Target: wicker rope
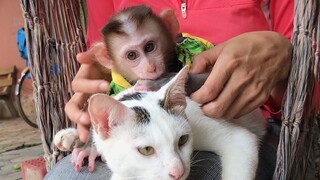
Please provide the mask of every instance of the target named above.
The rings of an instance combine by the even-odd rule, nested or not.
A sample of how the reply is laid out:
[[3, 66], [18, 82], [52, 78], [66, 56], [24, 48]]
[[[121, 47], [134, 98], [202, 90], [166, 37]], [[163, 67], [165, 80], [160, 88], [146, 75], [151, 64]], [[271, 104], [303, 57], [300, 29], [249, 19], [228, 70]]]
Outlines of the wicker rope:
[[80, 12], [78, 0], [21, 0], [21, 5], [25, 18], [25, 26], [27, 38], [27, 45], [29, 48], [29, 57], [31, 72], [34, 82], [34, 94], [37, 119], [41, 133], [41, 138], [48, 170], [55, 164], [57, 160], [65, 155], [59, 153], [52, 143], [54, 134], [62, 128], [73, 126], [67, 118], [64, 112], [64, 105], [70, 98], [72, 94], [71, 86], [71, 82], [79, 67], [75, 58], [76, 54], [85, 50], [85, 45], [84, 34], [80, 22]]
[[273, 178], [277, 180], [294, 179], [305, 179], [306, 172], [308, 168], [315, 168], [308, 165], [308, 161], [315, 159], [314, 149], [315, 145], [315, 134], [317, 131], [317, 127], [315, 117], [316, 111], [312, 109], [311, 105], [312, 101], [312, 96], [314, 92], [314, 86], [316, 81], [316, 77], [319, 76], [319, 67], [315, 66], [315, 63], [319, 57], [316, 53], [318, 51], [314, 48], [319, 46], [319, 36], [315, 36], [315, 34], [319, 33], [319, 0], [295, 0], [294, 29], [292, 38], [293, 52], [292, 62], [288, 85], [283, 107], [283, 123], [279, 141], [276, 170]]

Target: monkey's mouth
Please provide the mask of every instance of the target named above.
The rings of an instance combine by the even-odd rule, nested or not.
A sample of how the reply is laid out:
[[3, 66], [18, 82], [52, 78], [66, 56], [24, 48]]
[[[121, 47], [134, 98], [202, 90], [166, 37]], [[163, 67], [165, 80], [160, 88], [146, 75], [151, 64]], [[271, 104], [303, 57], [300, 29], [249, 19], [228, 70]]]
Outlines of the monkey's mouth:
[[159, 72], [155, 73], [150, 73], [141, 77], [139, 77], [139, 79], [144, 80], [155, 80], [161, 77], [163, 73], [164, 72]]

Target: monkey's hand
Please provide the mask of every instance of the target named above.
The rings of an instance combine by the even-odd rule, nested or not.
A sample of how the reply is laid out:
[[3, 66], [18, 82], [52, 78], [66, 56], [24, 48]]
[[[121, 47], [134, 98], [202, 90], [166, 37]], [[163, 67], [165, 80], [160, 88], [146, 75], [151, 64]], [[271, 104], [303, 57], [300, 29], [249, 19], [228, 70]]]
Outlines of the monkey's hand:
[[85, 158], [88, 158], [88, 166], [89, 172], [94, 172], [95, 160], [99, 155], [94, 144], [91, 144], [91, 145], [83, 147], [84, 148], [75, 148], [72, 152], [71, 157], [71, 161], [74, 166], [75, 170], [78, 172], [81, 170], [82, 166], [84, 163]]

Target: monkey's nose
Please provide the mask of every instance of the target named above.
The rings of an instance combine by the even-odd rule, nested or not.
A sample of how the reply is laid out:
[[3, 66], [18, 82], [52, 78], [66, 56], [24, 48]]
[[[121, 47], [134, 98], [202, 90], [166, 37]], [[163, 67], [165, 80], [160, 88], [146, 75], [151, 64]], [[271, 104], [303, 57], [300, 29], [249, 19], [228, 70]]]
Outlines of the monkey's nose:
[[156, 72], [156, 66], [154, 64], [150, 64], [147, 69], [148, 74], [149, 73], [153, 73]]

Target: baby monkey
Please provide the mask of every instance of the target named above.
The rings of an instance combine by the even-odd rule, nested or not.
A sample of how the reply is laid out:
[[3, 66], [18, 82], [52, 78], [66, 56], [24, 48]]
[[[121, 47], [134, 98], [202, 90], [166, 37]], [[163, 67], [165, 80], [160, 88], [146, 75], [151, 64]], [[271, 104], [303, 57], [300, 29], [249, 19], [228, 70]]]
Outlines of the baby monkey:
[[[137, 90], [156, 90], [168, 81], [168, 77], [173, 77], [172, 72], [177, 72], [184, 66], [178, 59], [176, 53], [176, 39], [179, 29], [179, 24], [173, 12], [169, 10], [165, 11], [159, 16], [153, 13], [150, 7], [143, 6], [135, 6], [127, 8], [113, 15], [102, 30], [103, 39], [107, 49], [109, 57], [105, 60], [100, 62], [102, 65], [112, 70], [112, 76], [114, 84], [128, 88], [119, 83], [119, 77], [128, 82], [133, 85], [138, 81], [138, 85]], [[54, 143], [61, 151], [69, 151], [73, 150], [71, 159], [74, 164], [76, 170], [80, 171], [85, 157], [89, 156], [89, 170], [93, 172], [94, 166], [94, 161], [97, 155], [94, 145], [90, 143], [79, 143], [79, 138], [75, 132], [73, 139], [63, 140], [63, 133], [59, 133], [55, 136]], [[208, 75], [193, 75], [189, 75], [189, 81], [187, 81], [187, 95], [195, 91], [203, 84]], [[119, 93], [118, 90], [113, 90], [113, 94]]]
[[[179, 24], [172, 10], [166, 10], [159, 16], [153, 13], [149, 7], [142, 5], [127, 8], [112, 16], [111, 18], [102, 30], [103, 38], [108, 52], [109, 58], [100, 63], [113, 71], [112, 74], [113, 81], [111, 84], [110, 94], [119, 94], [119, 88], [113, 88], [114, 84], [121, 87], [120, 89], [131, 87], [126, 84], [119, 84], [126, 80], [131, 85], [135, 85], [134, 90], [156, 90], [164, 84], [163, 77], [169, 77], [167, 73], [178, 72], [183, 66], [182, 62], [178, 59], [176, 49], [176, 41], [179, 28]], [[189, 75], [190, 80], [197, 80], [195, 81], [187, 81], [187, 89], [188, 95], [195, 90], [199, 89], [208, 75], [200, 75], [200, 80], [197, 75]], [[124, 79], [119, 81], [119, 75]], [[153, 81], [159, 78], [163, 79], [159, 81]]]
[[179, 27], [178, 21], [172, 13], [168, 11], [162, 14], [162, 18], [154, 14], [150, 8], [142, 5], [130, 7], [113, 16], [102, 30], [103, 37], [108, 53], [109, 59], [101, 64], [122, 75], [125, 79], [131, 83], [133, 83], [139, 79], [156, 79], [166, 72], [178, 71], [183, 66], [177, 61], [175, 49], [176, 44], [175, 40]]

